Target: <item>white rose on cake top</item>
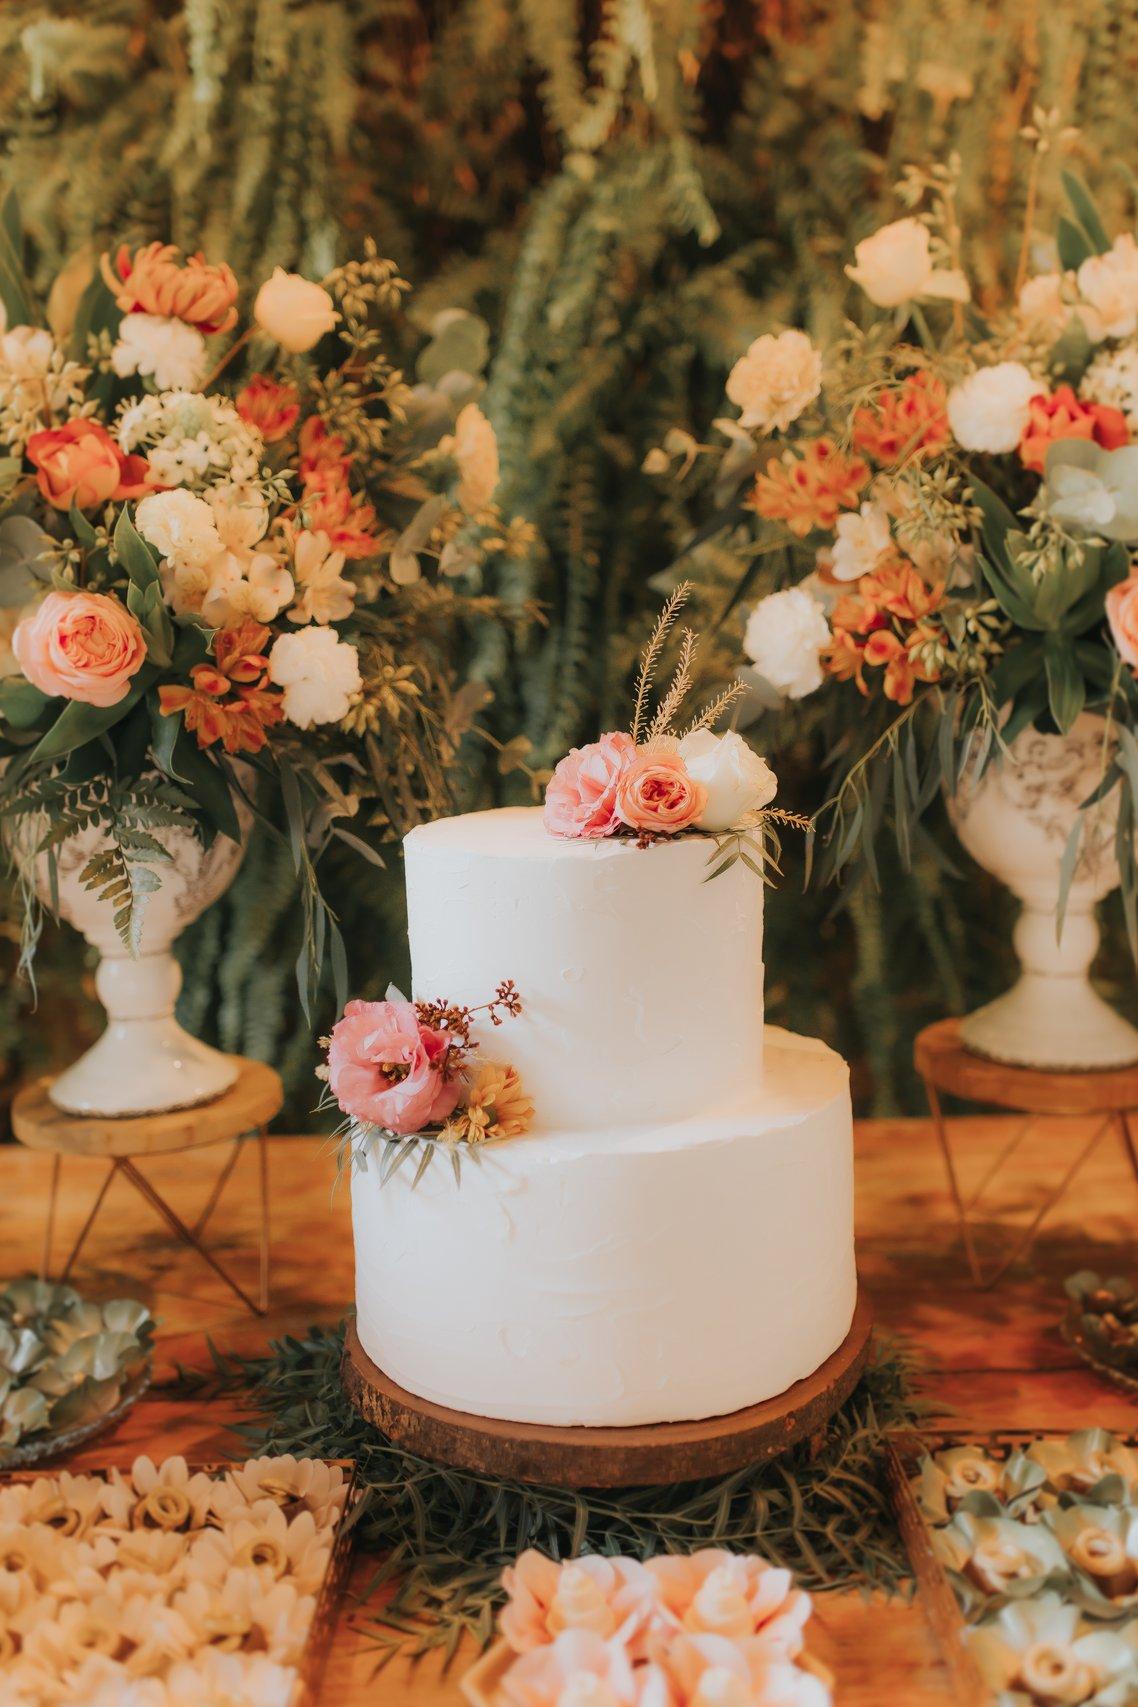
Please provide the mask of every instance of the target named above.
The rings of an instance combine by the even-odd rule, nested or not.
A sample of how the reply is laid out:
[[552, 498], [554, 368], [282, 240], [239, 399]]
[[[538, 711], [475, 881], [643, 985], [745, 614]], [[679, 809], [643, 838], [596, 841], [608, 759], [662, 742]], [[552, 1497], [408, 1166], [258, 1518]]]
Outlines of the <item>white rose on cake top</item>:
[[723, 831], [741, 823], [747, 815], [768, 806], [777, 793], [777, 780], [766, 760], [758, 755], [738, 733], [732, 731], [720, 736], [705, 728], [681, 738], [677, 750], [691, 777], [705, 789], [705, 805], [696, 823], [697, 828], [710, 831]]

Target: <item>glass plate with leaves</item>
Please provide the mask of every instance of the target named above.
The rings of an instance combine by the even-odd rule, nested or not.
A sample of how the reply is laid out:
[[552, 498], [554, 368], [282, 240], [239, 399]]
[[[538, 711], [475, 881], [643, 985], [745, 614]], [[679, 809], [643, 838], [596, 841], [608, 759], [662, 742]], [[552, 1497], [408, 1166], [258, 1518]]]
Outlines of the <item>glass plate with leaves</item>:
[[101, 1304], [86, 1300], [72, 1287], [34, 1279], [19, 1279], [0, 1288], [0, 1470], [25, 1466], [76, 1446], [118, 1421], [150, 1385], [154, 1323], [146, 1306], [136, 1300], [116, 1299]]

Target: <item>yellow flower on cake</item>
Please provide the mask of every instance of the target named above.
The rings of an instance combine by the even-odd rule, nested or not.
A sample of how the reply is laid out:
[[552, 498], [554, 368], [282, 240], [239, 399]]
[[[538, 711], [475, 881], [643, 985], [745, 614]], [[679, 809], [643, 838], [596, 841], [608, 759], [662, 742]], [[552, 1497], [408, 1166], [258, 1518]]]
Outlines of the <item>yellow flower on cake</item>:
[[465, 1143], [479, 1143], [489, 1139], [502, 1139], [520, 1136], [529, 1128], [535, 1107], [523, 1088], [517, 1070], [511, 1066], [485, 1062], [476, 1071], [465, 1105], [457, 1109], [447, 1126]]

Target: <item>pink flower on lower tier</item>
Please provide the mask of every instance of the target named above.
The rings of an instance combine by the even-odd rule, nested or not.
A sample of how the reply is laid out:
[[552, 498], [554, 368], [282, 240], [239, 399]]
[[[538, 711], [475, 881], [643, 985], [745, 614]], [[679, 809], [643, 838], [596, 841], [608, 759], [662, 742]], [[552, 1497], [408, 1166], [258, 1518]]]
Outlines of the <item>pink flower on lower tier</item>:
[[657, 1595], [656, 1585], [647, 1568], [637, 1560], [626, 1557], [605, 1558], [590, 1555], [561, 1564], [535, 1550], [527, 1548], [501, 1578], [509, 1599], [500, 1616], [501, 1634], [517, 1652], [524, 1653], [549, 1644], [566, 1630], [587, 1630], [605, 1640], [622, 1632], [627, 1640], [652, 1612]]
[[667, 748], [640, 750], [621, 775], [616, 794], [616, 811], [623, 824], [637, 831], [672, 834], [693, 827], [707, 805], [707, 789], [692, 778], [678, 752]]
[[443, 1075], [451, 1041], [443, 1031], [422, 1025], [413, 1003], [398, 1001], [368, 1002], [351, 1001], [331, 1034], [328, 1055], [329, 1085], [344, 1113], [401, 1135], [412, 1135], [449, 1117], [461, 1095], [461, 1082]]
[[719, 1635], [682, 1635], [670, 1644], [660, 1662], [671, 1690], [668, 1707], [832, 1707], [831, 1690], [821, 1678], [785, 1659], [773, 1658], [755, 1641], [738, 1643]]
[[663, 1605], [684, 1629], [695, 1634], [711, 1634], [738, 1641], [755, 1637], [770, 1656], [793, 1658], [803, 1650], [805, 1626], [811, 1613], [810, 1595], [795, 1587], [791, 1573], [752, 1555], [735, 1555], [723, 1549], [702, 1549], [689, 1556], [661, 1555], [649, 1560], [646, 1567], [656, 1584]]
[[131, 680], [146, 660], [146, 645], [139, 623], [118, 599], [108, 594], [58, 590], [48, 593], [33, 613], [18, 624], [12, 637], [12, 649], [18, 665], [30, 683], [50, 697], [58, 696], [103, 708], [117, 704], [130, 692]]
[[[620, 1640], [607, 1640], [594, 1631], [577, 1629], [561, 1633], [553, 1642], [524, 1653], [510, 1667], [501, 1680], [502, 1698], [513, 1707], [677, 1707], [666, 1681], [656, 1668], [634, 1667]], [[651, 1672], [657, 1681], [655, 1695], [646, 1693], [644, 1672]]]
[[599, 838], [612, 835], [621, 823], [616, 810], [617, 789], [622, 775], [635, 758], [636, 749], [629, 735], [619, 732], [609, 732], [601, 736], [597, 742], [573, 749], [558, 764], [547, 788], [544, 815], [545, 828], [553, 835], [565, 838]]

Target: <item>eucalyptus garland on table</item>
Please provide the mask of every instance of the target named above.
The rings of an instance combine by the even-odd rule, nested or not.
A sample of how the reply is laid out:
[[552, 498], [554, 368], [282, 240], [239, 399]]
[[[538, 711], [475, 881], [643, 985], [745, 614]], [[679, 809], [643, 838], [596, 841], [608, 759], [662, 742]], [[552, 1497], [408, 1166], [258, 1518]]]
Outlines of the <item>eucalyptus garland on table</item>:
[[54, 895], [60, 846], [87, 828], [102, 832], [79, 880], [111, 906], [122, 943], [137, 953], [144, 907], [172, 858], [161, 833], [174, 829], [238, 840], [248, 810], [287, 842], [306, 929], [296, 971], [306, 1014], [326, 960], [346, 994], [346, 947], [316, 870], [333, 845], [382, 866], [379, 845], [446, 807], [459, 746], [486, 695], [459, 687], [466, 624], [500, 616], [500, 605], [477, 591], [485, 558], [526, 548], [528, 529], [504, 521], [494, 502], [499, 467], [495, 435], [478, 405], [487, 331], [471, 314], [437, 316], [410, 384], [395, 357], [410, 341], [404, 306], [408, 285], [372, 245], [317, 283], [278, 270], [258, 291], [242, 329], [239, 282], [230, 268], [160, 242], [112, 251], [41, 306], [24, 271], [20, 210], [9, 196], [0, 218], [0, 630], [8, 657], [0, 683], [0, 795], [25, 906], [23, 965], [30, 967], [40, 926], [36, 866]]
[[187, 1396], [245, 1392], [259, 1417], [237, 1428], [251, 1451], [354, 1459], [362, 1498], [355, 1532], [362, 1547], [384, 1555], [364, 1595], [395, 1582], [395, 1595], [374, 1613], [377, 1643], [387, 1659], [403, 1648], [413, 1657], [436, 1651], [450, 1661], [464, 1635], [489, 1643], [502, 1600], [501, 1570], [528, 1546], [555, 1558], [622, 1553], [644, 1558], [664, 1551], [689, 1552], [709, 1545], [754, 1552], [791, 1571], [806, 1589], [849, 1586], [894, 1590], [908, 1572], [884, 1479], [881, 1448], [887, 1430], [912, 1427], [916, 1417], [910, 1362], [896, 1347], [879, 1348], [853, 1394], [830, 1421], [820, 1449], [805, 1441], [772, 1462], [744, 1468], [724, 1477], [657, 1487], [582, 1492], [502, 1480], [427, 1462], [389, 1440], [351, 1408], [340, 1381], [344, 1325], [270, 1343], [266, 1357], [248, 1359], [213, 1351], [213, 1371], [181, 1371], [180, 1390]]

